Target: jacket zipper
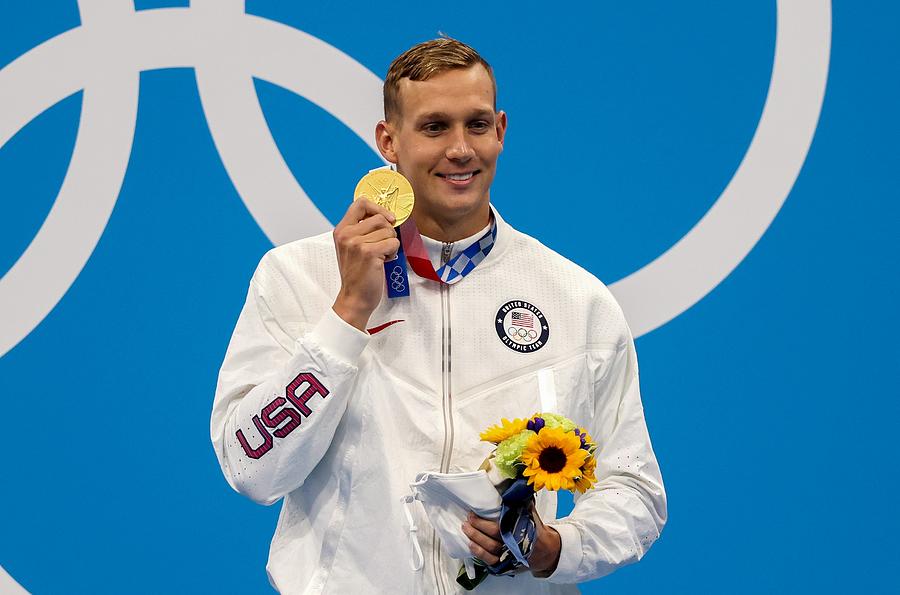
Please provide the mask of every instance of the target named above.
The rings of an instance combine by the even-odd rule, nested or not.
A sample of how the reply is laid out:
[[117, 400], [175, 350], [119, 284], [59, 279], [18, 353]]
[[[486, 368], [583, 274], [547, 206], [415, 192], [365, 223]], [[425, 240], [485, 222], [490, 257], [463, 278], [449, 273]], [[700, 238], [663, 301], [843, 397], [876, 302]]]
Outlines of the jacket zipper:
[[[452, 413], [451, 372], [451, 335], [449, 289], [449, 285], [442, 283], [440, 288], [442, 315], [442, 403], [444, 427], [444, 441], [440, 469], [441, 473], [447, 473], [449, 470], [454, 438], [454, 431]], [[435, 575], [439, 593], [445, 593], [442, 571], [440, 541], [435, 534], [433, 541], [433, 556]], [[444, 243], [441, 252], [441, 265], [446, 264], [451, 256], [453, 243]]]

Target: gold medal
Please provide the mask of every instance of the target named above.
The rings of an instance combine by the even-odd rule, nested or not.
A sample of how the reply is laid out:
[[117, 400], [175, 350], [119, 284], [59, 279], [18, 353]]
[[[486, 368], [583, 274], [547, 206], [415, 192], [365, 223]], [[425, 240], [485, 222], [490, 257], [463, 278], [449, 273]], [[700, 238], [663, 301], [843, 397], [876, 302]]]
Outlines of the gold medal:
[[410, 183], [401, 173], [385, 168], [379, 168], [371, 171], [361, 178], [354, 191], [354, 201], [364, 197], [390, 211], [396, 218], [394, 226], [398, 227], [407, 220], [413, 210], [414, 202], [414, 193]]

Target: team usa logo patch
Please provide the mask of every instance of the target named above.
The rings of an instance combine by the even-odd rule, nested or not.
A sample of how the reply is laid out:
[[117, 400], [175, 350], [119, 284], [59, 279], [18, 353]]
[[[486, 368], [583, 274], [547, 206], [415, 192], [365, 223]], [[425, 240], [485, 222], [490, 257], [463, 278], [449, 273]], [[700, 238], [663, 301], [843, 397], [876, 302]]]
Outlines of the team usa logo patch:
[[523, 353], [535, 352], [547, 343], [549, 336], [549, 325], [541, 310], [526, 301], [514, 300], [506, 303], [499, 310], [495, 318], [495, 327], [498, 335], [503, 343], [512, 350]]

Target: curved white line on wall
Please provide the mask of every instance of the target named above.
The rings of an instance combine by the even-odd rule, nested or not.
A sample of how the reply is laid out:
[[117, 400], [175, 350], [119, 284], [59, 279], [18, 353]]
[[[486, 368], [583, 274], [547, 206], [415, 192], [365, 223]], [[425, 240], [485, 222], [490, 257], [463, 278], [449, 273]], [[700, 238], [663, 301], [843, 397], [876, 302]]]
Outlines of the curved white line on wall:
[[[262, 111], [253, 82], [254, 76], [285, 88], [316, 104], [350, 128], [378, 155], [374, 140], [374, 126], [381, 118], [381, 79], [348, 56], [317, 38], [279, 23], [243, 14], [243, 2], [230, 1], [224, 21], [220, 1], [205, 1], [192, 4], [214, 12], [216, 31], [227, 29], [228, 47], [218, 46], [196, 66], [199, 93], [212, 136], [233, 183], [257, 222], [271, 241], [276, 245], [332, 229], [332, 225], [315, 206], [291, 172], [273, 138]], [[352, 200], [352, 188], [347, 187], [347, 204]], [[243, 51], [247, 47], [254, 47], [254, 52]]]
[[815, 133], [826, 88], [831, 44], [831, 6], [828, 0], [781, 1], [777, 2], [777, 26], [775, 58], [769, 91], [758, 127], [746, 154], [735, 175], [718, 200], [699, 222], [681, 240], [652, 262], [610, 287], [622, 305], [635, 338], [661, 326], [696, 304], [736, 268], [765, 232], [787, 198], [800, 172]]
[[5, 595], [29, 595], [27, 591], [21, 586], [0, 566], [0, 594]]
[[[373, 133], [379, 114], [381, 80], [344, 53], [301, 31], [249, 15], [222, 20], [195, 8], [150, 10], [137, 13], [110, 12], [106, 21], [82, 26], [60, 35], [31, 50], [0, 71], [0, 92], [9, 108], [0, 112], [0, 147], [39, 114], [80, 89], [85, 89], [79, 134], [66, 180], [43, 226], [26, 251], [0, 281], [0, 308], [14, 322], [0, 327], [0, 357], [11, 349], [33, 330], [59, 302], [89, 258], [107, 222], [120, 188], [131, 147], [135, 115], [128, 126], [116, 119], [136, 110], [139, 71], [197, 65], [203, 103], [208, 112], [211, 132], [237, 190], [268, 237], [277, 244], [329, 229], [330, 225], [297, 184], [279, 152], [264, 119], [252, 82], [253, 75], [298, 93], [329, 112], [363, 139], [375, 151]], [[91, 99], [119, 86], [126, 77], [132, 82], [133, 100], [118, 100], [97, 110]], [[96, 126], [124, 142], [89, 141], [85, 131]], [[93, 177], [77, 174], [76, 164], [87, 163]], [[297, 68], [296, 56], [307, 56], [308, 68]], [[243, 43], [255, 48], [248, 57], [241, 50]]]
[[[0, 280], [0, 310], [4, 317], [0, 339], [0, 355], [4, 354], [35, 328], [57, 304], [86, 264], [105, 227], [121, 187], [130, 154], [137, 113], [139, 74], [131, 69], [121, 69], [114, 61], [105, 59], [103, 49], [109, 41], [102, 36], [109, 28], [103, 26], [103, 18], [117, 19], [118, 11], [95, 10], [90, 10], [91, 24], [61, 36], [23, 56], [0, 73], [0, 93], [13, 109], [0, 113], [0, 143], [5, 143], [18, 129], [43, 111], [79, 89], [84, 88], [79, 125], [72, 157], [56, 200], [36, 236], [11, 268]], [[88, 59], [94, 63], [88, 70], [83, 66]]]
[[[104, 56], [109, 40], [103, 40], [103, 32], [113, 30], [107, 23], [117, 21], [134, 10], [130, 1], [79, 0], [78, 7], [83, 25], [50, 40], [28, 52], [0, 71], [0, 96], [4, 96], [4, 108], [0, 113], [0, 147], [33, 119], [72, 93], [84, 88], [78, 131], [72, 156], [59, 192], [52, 208], [35, 237], [13, 266], [0, 280], [0, 307], [4, 320], [0, 340], [0, 357], [31, 332], [56, 305], [77, 277], [90, 257], [107, 223], [119, 193], [130, 155], [137, 116], [139, 76], [137, 71], [118, 67]], [[27, 591], [0, 566], [0, 595], [29, 595]], [[93, 70], [83, 67], [93, 60]]]

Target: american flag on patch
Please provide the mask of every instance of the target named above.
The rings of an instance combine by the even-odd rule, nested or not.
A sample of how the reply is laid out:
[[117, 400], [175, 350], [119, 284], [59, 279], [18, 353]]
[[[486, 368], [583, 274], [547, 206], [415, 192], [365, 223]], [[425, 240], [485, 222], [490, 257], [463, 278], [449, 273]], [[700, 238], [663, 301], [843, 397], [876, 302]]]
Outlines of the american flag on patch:
[[517, 326], [532, 328], [533, 326], [533, 315], [529, 313], [521, 312], [513, 312], [511, 317], [512, 325]]

